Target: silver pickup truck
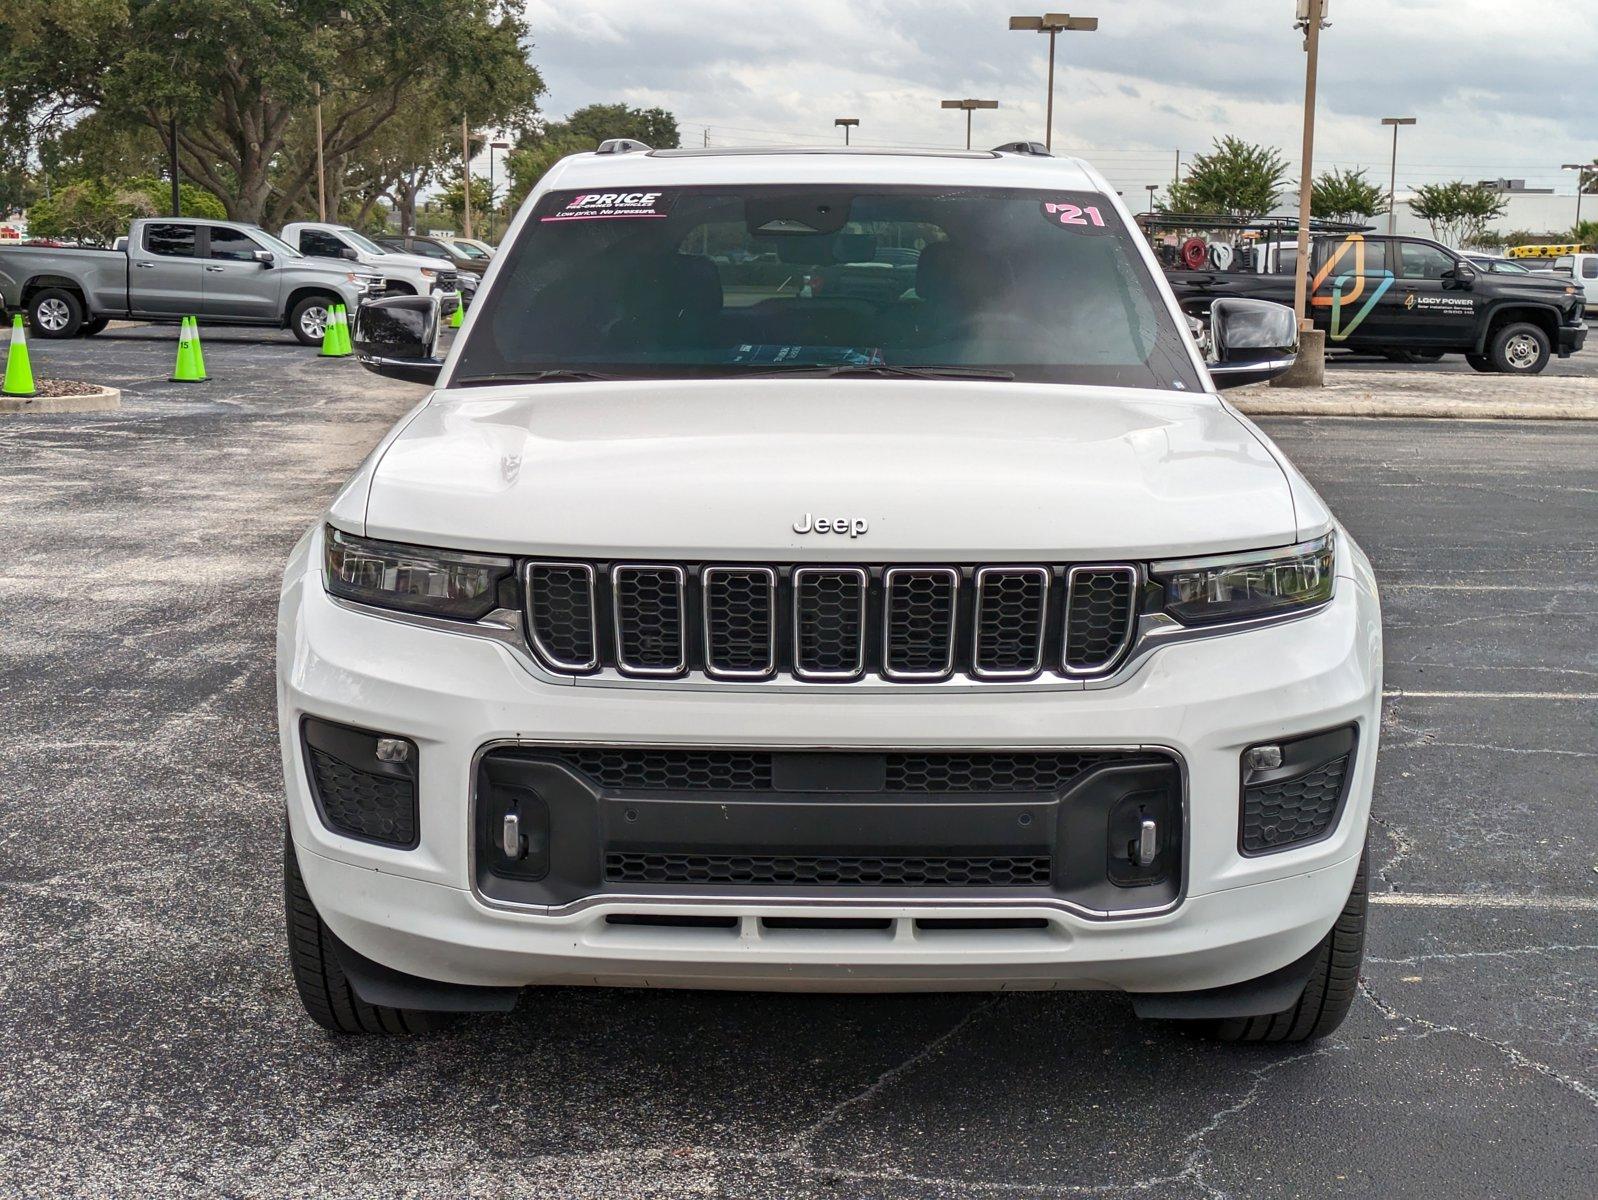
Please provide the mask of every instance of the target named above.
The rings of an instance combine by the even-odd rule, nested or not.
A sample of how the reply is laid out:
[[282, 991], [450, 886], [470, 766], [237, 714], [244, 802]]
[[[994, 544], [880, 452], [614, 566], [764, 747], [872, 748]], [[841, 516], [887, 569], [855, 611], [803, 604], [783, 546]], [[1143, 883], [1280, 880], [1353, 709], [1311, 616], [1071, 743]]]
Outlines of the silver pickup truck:
[[304, 345], [320, 343], [331, 303], [343, 303], [353, 312], [361, 300], [382, 294], [381, 277], [346, 260], [307, 256], [252, 224], [196, 219], [135, 219], [123, 250], [16, 247], [0, 248], [0, 306], [6, 314], [23, 310], [35, 335], [51, 339], [99, 333], [112, 318], [173, 321], [192, 314], [209, 323], [289, 328]]

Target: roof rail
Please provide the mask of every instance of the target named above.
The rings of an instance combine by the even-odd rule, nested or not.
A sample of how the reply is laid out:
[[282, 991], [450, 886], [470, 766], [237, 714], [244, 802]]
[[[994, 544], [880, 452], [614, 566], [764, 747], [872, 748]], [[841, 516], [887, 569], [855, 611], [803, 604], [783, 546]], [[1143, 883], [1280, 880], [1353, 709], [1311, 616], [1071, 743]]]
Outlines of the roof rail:
[[1002, 144], [993, 148], [993, 153], [1003, 153], [1052, 157], [1051, 151], [1042, 143], [1034, 141], [1016, 141]]
[[649, 152], [653, 149], [646, 144], [636, 140], [625, 138], [616, 138], [603, 140], [594, 152], [598, 154], [622, 154], [642, 152]]

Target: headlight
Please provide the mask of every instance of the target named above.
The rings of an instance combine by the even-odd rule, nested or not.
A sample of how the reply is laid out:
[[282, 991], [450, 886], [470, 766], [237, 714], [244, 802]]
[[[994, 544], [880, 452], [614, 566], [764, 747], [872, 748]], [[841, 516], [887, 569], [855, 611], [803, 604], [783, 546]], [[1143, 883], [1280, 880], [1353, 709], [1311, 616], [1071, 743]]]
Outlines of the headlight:
[[1330, 533], [1316, 540], [1275, 550], [1154, 563], [1150, 575], [1164, 587], [1164, 611], [1184, 624], [1199, 625], [1250, 619], [1314, 607], [1331, 600], [1335, 577], [1335, 533]]
[[431, 280], [431, 279], [435, 278], [438, 273], [435, 269], [421, 268], [420, 273], [423, 278]]
[[515, 562], [507, 557], [433, 549], [360, 538], [329, 527], [325, 530], [325, 586], [330, 594], [360, 603], [444, 618], [476, 621], [497, 608], [500, 584], [511, 577]]

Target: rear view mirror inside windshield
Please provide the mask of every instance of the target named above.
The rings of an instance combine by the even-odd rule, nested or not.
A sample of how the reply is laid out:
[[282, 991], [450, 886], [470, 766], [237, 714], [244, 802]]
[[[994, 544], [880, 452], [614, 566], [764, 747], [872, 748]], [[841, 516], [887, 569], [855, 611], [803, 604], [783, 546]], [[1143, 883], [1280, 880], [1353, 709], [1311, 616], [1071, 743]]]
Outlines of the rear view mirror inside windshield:
[[818, 194], [749, 197], [745, 203], [745, 219], [751, 236], [800, 237], [837, 233], [848, 223], [850, 210], [850, 198], [847, 194], [839, 195]]

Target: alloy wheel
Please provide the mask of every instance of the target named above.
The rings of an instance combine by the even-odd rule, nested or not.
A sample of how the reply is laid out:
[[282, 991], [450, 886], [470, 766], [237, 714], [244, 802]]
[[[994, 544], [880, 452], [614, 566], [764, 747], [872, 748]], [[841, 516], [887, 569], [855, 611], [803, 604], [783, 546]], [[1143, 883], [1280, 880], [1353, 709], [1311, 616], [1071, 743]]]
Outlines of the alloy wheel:
[[59, 332], [69, 324], [71, 313], [65, 301], [51, 297], [39, 304], [35, 310], [35, 318], [43, 329], [53, 333]]

